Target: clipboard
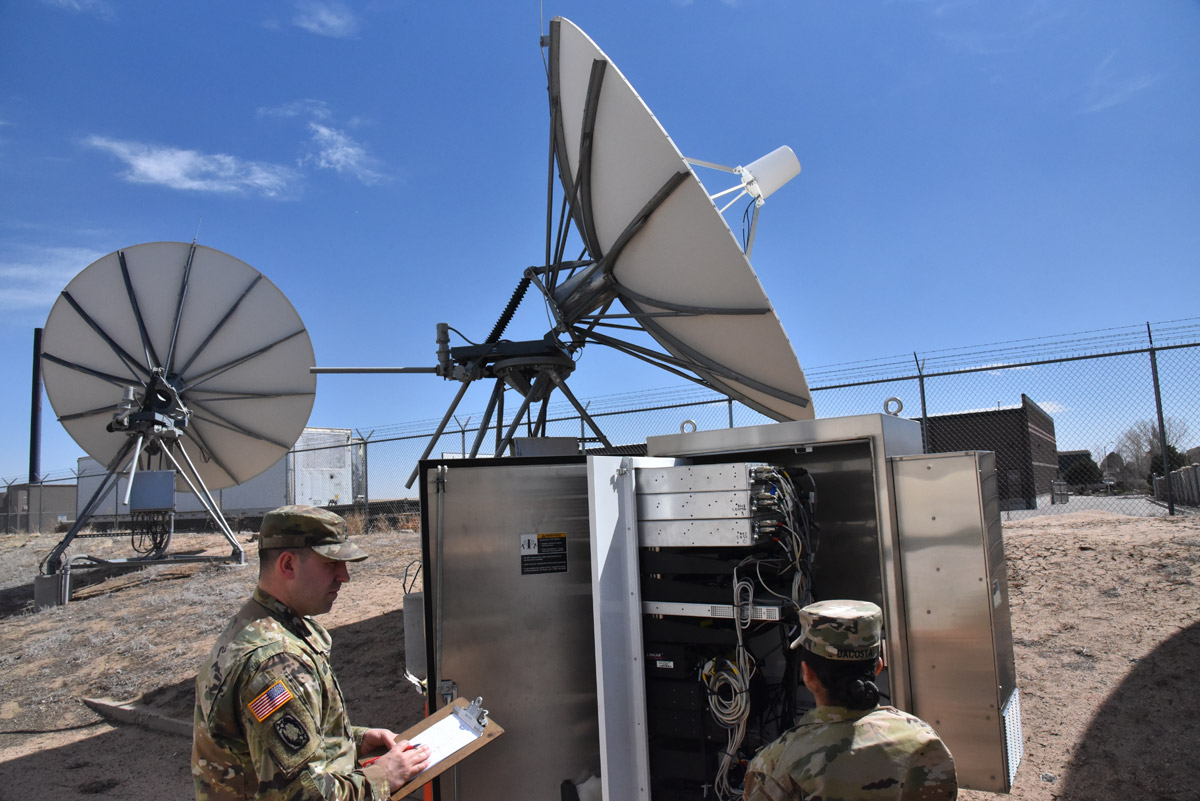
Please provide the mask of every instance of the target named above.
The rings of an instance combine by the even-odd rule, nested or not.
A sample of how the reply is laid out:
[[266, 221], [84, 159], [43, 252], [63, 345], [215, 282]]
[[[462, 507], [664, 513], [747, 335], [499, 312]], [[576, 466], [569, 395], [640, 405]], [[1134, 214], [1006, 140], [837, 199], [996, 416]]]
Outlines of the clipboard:
[[481, 707], [482, 698], [478, 697], [471, 702], [459, 697], [419, 723], [399, 734], [398, 739], [431, 746], [434, 752], [430, 759], [437, 758], [441, 752], [440, 759], [415, 776], [406, 784], [391, 794], [393, 801], [402, 799], [441, 774], [504, 733], [504, 729], [488, 716], [488, 712]]

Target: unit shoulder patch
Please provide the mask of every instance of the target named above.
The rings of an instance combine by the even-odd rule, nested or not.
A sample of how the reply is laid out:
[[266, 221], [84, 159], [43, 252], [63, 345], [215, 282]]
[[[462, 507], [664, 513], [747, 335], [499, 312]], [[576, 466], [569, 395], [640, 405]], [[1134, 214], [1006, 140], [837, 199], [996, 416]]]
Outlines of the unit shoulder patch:
[[274, 729], [282, 744], [294, 751], [300, 751], [309, 742], [310, 737], [304, 726], [291, 713], [286, 713], [274, 722]]

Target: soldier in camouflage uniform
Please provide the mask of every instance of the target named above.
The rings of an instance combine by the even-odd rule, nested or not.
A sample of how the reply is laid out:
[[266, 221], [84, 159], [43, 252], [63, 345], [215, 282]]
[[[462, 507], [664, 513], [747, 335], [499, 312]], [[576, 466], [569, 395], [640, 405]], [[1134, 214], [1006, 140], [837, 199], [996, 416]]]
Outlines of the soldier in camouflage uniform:
[[[367, 554], [349, 540], [343, 518], [316, 507], [286, 506], [265, 515], [260, 532], [260, 574], [254, 594], [220, 635], [197, 677], [192, 768], [197, 801], [264, 799], [271, 801], [323, 801], [368, 799], [382, 801], [427, 766], [429, 748], [398, 741], [393, 731], [350, 726], [341, 690], [329, 664], [330, 635], [310, 617], [330, 610], [342, 583], [349, 580], [347, 562], [367, 559]], [[374, 764], [358, 768], [360, 754], [385, 751]]]
[[873, 680], [883, 666], [880, 657], [882, 613], [876, 604], [858, 601], [824, 601], [804, 607], [800, 613], [801, 634], [790, 647], [800, 649], [802, 678], [818, 703], [796, 726], [758, 753], [748, 766], [743, 801], [790, 801], [794, 799], [819, 799], [823, 801], [949, 801], [957, 797], [957, 780], [952, 756], [933, 729], [919, 719], [892, 707], [878, 705], [878, 692]]

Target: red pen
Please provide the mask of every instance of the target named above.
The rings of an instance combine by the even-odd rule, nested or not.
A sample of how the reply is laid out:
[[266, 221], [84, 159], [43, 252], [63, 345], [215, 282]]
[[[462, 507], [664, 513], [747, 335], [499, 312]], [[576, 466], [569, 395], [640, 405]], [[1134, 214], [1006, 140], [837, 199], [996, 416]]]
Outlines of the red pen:
[[[360, 767], [365, 767], [373, 764], [379, 760], [383, 755], [380, 755], [364, 761], [360, 764]], [[419, 747], [420, 743], [410, 743], [406, 748], [402, 749], [403, 753]]]

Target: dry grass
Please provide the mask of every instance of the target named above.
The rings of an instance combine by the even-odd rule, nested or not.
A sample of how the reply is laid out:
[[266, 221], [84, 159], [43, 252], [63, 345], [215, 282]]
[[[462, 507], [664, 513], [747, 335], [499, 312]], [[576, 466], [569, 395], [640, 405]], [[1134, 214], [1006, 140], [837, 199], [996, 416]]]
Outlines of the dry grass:
[[[190, 717], [190, 684], [214, 637], [249, 595], [257, 574], [257, 545], [246, 541], [246, 566], [223, 563], [160, 565], [129, 571], [92, 570], [72, 572], [73, 600], [66, 606], [33, 612], [32, 582], [39, 563], [58, 541], [58, 535], [34, 535], [0, 540], [0, 691], [0, 731], [64, 729], [97, 721], [97, 715], [78, 701], [83, 697], [107, 696], [122, 699], [145, 696], [165, 713], [186, 719]], [[375, 533], [357, 538], [375, 557], [357, 567], [348, 591], [378, 585], [395, 570], [401, 575], [408, 562], [420, 556], [416, 534], [374, 528]], [[108, 557], [132, 555], [127, 538], [75, 540], [69, 552]], [[171, 551], [207, 544], [212, 555], [228, 555], [229, 545], [218, 536], [177, 537]], [[183, 686], [187, 691], [162, 691]]]
[[[1007, 524], [1005, 530], [1018, 675], [1024, 716], [1025, 756], [1012, 797], [1018, 801], [1122, 801], [1126, 798], [1193, 799], [1200, 780], [1193, 753], [1200, 707], [1189, 678], [1200, 656], [1200, 518], [1129, 518], [1103, 513], [1078, 513]], [[173, 565], [94, 579], [65, 607], [32, 614], [32, 579], [40, 560], [58, 540], [47, 537], [0, 537], [0, 775], [0, 800], [93, 798], [98, 794], [135, 801], [190, 797], [187, 739], [129, 727], [110, 728], [78, 700], [86, 696], [139, 697], [164, 715], [185, 719], [190, 715], [195, 669], [223, 624], [248, 595], [256, 574], [257, 550], [247, 545], [248, 567]], [[334, 664], [356, 722], [403, 727], [421, 716], [421, 700], [401, 678], [403, 627], [399, 616], [405, 568], [420, 556], [419, 537], [412, 531], [381, 530], [378, 522], [358, 539], [373, 557], [355, 567], [335, 611], [321, 619], [334, 635]], [[87, 540], [81, 548], [100, 555], [128, 555], [127, 541]], [[210, 544], [214, 553], [228, 553], [228, 544], [214, 536], [186, 541]], [[984, 801], [989, 795], [966, 790], [963, 801]]]

